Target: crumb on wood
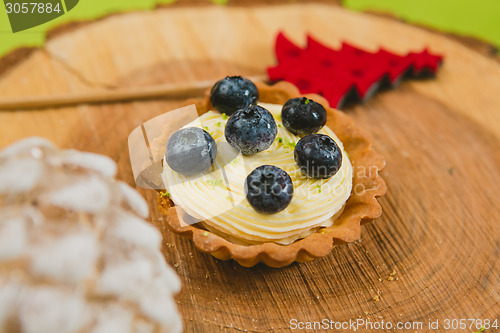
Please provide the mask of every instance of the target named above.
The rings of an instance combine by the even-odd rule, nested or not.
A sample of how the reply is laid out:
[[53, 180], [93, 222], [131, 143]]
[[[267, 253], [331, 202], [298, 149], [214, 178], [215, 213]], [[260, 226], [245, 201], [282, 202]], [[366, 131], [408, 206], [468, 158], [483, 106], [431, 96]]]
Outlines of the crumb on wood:
[[379, 302], [381, 297], [381, 293], [379, 289], [377, 289], [377, 295], [376, 295], [372, 298], [375, 302]]
[[389, 281], [399, 280], [398, 279], [398, 277], [396, 277], [397, 273], [397, 272], [394, 268], [391, 273], [390, 273], [388, 278], [386, 279]]

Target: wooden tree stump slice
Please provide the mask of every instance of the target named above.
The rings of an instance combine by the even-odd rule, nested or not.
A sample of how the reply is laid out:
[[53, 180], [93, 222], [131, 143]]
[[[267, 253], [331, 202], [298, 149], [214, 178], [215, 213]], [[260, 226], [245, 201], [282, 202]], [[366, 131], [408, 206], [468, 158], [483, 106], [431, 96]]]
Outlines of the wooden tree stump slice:
[[[379, 94], [366, 103], [349, 108], [346, 112], [374, 135], [377, 150], [385, 155], [387, 163], [383, 176], [389, 186], [386, 196], [380, 199], [384, 214], [376, 222], [362, 226], [361, 240], [336, 247], [328, 257], [276, 270], [260, 265], [248, 270], [231, 261], [224, 262], [197, 251], [190, 242], [168, 231], [156, 207], [157, 192], [141, 190], [151, 206], [151, 221], [163, 234], [166, 259], [181, 277], [184, 286], [177, 302], [187, 332], [247, 331], [252, 332], [288, 331], [291, 320], [305, 321], [370, 319], [374, 321], [423, 322], [423, 328], [408, 331], [427, 332], [429, 320], [462, 319], [500, 319], [500, 205], [500, 95], [500, 66], [498, 62], [476, 52], [445, 36], [387, 18], [348, 11], [337, 6], [318, 3], [289, 5], [230, 7], [208, 6], [160, 8], [153, 11], [114, 15], [79, 27], [51, 38], [43, 49], [35, 51], [0, 76], [1, 97], [26, 96], [86, 92], [163, 83], [188, 82], [220, 78], [232, 74], [252, 75], [264, 73], [266, 66], [274, 64], [273, 52], [274, 38], [280, 29], [298, 44], [304, 44], [306, 32], [334, 48], [344, 40], [370, 51], [382, 47], [395, 52], [419, 51], [426, 47], [445, 56], [445, 63], [435, 80], [404, 81], [400, 87]], [[108, 155], [119, 164], [118, 177], [133, 185], [127, 142], [128, 134], [143, 122], [182, 105], [181, 99], [137, 102], [10, 112], [0, 111], [0, 149], [25, 136], [42, 135], [64, 148], [74, 148]], [[449, 331], [470, 332], [479, 330], [474, 328]]]

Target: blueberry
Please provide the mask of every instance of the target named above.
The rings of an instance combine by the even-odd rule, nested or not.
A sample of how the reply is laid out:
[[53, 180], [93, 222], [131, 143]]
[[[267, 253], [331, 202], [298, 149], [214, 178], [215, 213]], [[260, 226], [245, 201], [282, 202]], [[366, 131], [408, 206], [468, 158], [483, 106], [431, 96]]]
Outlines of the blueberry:
[[188, 127], [177, 131], [171, 135], [167, 142], [166, 155], [167, 164], [175, 171], [184, 175], [189, 176], [201, 173], [209, 169], [215, 160], [217, 153], [217, 146], [215, 141], [208, 132], [200, 128], [194, 127]]
[[283, 124], [287, 130], [296, 135], [305, 135], [315, 133], [326, 124], [327, 114], [325, 108], [320, 104], [306, 97], [289, 99], [283, 106], [281, 116]]
[[297, 142], [294, 152], [294, 158], [301, 171], [309, 177], [319, 179], [328, 178], [336, 174], [340, 168], [342, 163], [342, 154], [340, 149], [334, 140], [329, 136], [321, 134], [311, 134], [304, 137]]
[[221, 113], [224, 113], [231, 116], [235, 111], [257, 103], [258, 102], [259, 94], [255, 84], [249, 80], [240, 76], [227, 76], [226, 78], [222, 79], [215, 83], [210, 92], [210, 102], [215, 109]]
[[246, 179], [245, 184], [246, 197], [251, 206], [259, 213], [267, 214], [271, 214], [279, 212], [285, 209], [289, 204], [293, 196], [293, 185], [290, 176], [282, 169], [278, 167], [270, 165], [264, 165], [257, 168], [250, 173]]
[[263, 107], [256, 105], [252, 105], [235, 112], [228, 120], [225, 127], [225, 138], [228, 143], [245, 155], [252, 155], [267, 149], [271, 146], [277, 134], [277, 128], [276, 123], [271, 113]]

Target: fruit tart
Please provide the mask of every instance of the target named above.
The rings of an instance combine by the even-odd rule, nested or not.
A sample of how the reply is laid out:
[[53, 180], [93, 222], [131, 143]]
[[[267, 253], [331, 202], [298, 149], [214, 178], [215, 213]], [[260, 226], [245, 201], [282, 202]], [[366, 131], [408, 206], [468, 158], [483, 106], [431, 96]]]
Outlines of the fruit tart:
[[157, 143], [164, 145], [163, 169], [161, 176], [166, 189], [159, 197], [159, 210], [167, 216], [167, 225], [174, 231], [192, 239], [198, 249], [222, 260], [234, 259], [243, 266], [250, 267], [260, 262], [273, 267], [283, 267], [295, 261], [303, 262], [327, 255], [335, 245], [356, 240], [360, 237], [360, 224], [378, 217], [381, 213], [381, 207], [376, 198], [386, 192], [386, 185], [378, 173], [385, 165], [385, 159], [371, 148], [371, 137], [353, 124], [353, 120], [340, 111], [329, 108], [325, 99], [318, 95], [301, 96], [295, 86], [283, 81], [271, 86], [261, 83], [254, 83], [238, 75], [219, 80], [207, 94], [206, 99], [195, 101], [199, 117], [167, 137], [158, 138]]

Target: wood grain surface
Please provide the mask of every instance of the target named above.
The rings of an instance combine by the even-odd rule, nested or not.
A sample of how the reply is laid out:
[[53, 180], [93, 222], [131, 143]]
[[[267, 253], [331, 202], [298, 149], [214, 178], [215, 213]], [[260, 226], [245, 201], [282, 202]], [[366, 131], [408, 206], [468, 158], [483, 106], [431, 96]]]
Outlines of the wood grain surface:
[[[423, 328], [415, 327], [404, 332], [430, 332], [428, 321], [451, 319], [500, 319], [500, 205], [500, 95], [500, 67], [499, 63], [445, 36], [387, 18], [347, 11], [337, 6], [320, 3], [295, 3], [289, 5], [230, 7], [219, 6], [160, 8], [154, 11], [115, 15], [52, 37], [43, 49], [36, 50], [0, 76], [1, 97], [27, 96], [99, 91], [128, 87], [218, 79], [228, 74], [260, 75], [273, 61], [273, 44], [276, 33], [281, 29], [298, 44], [304, 43], [306, 31], [334, 48], [344, 40], [369, 50], [382, 46], [395, 52], [419, 51], [427, 45], [431, 51], [444, 54], [445, 63], [435, 80], [406, 81], [396, 89], [381, 93], [367, 103], [349, 108], [346, 112], [374, 135], [376, 149], [385, 155], [388, 164], [383, 173], [389, 191], [381, 200], [384, 215], [376, 221], [363, 227], [361, 240], [336, 247], [328, 257], [275, 270], [261, 265], [247, 270], [234, 262], [223, 262], [196, 251], [190, 242], [166, 230], [163, 217], [156, 209], [156, 191], [140, 190], [151, 206], [151, 221], [163, 233], [165, 257], [181, 277], [184, 287], [177, 299], [187, 332], [247, 331], [252, 332], [289, 331], [291, 320], [305, 321], [369, 319], [373, 322], [423, 322]], [[38, 135], [48, 138], [63, 148], [74, 148], [108, 155], [118, 163], [118, 177], [133, 185], [127, 142], [128, 134], [143, 122], [182, 105], [183, 100], [158, 100], [0, 113], [0, 148], [27, 136]], [[393, 330], [368, 330], [361, 327], [360, 332], [389, 332]], [[476, 327], [448, 332], [476, 332]]]

